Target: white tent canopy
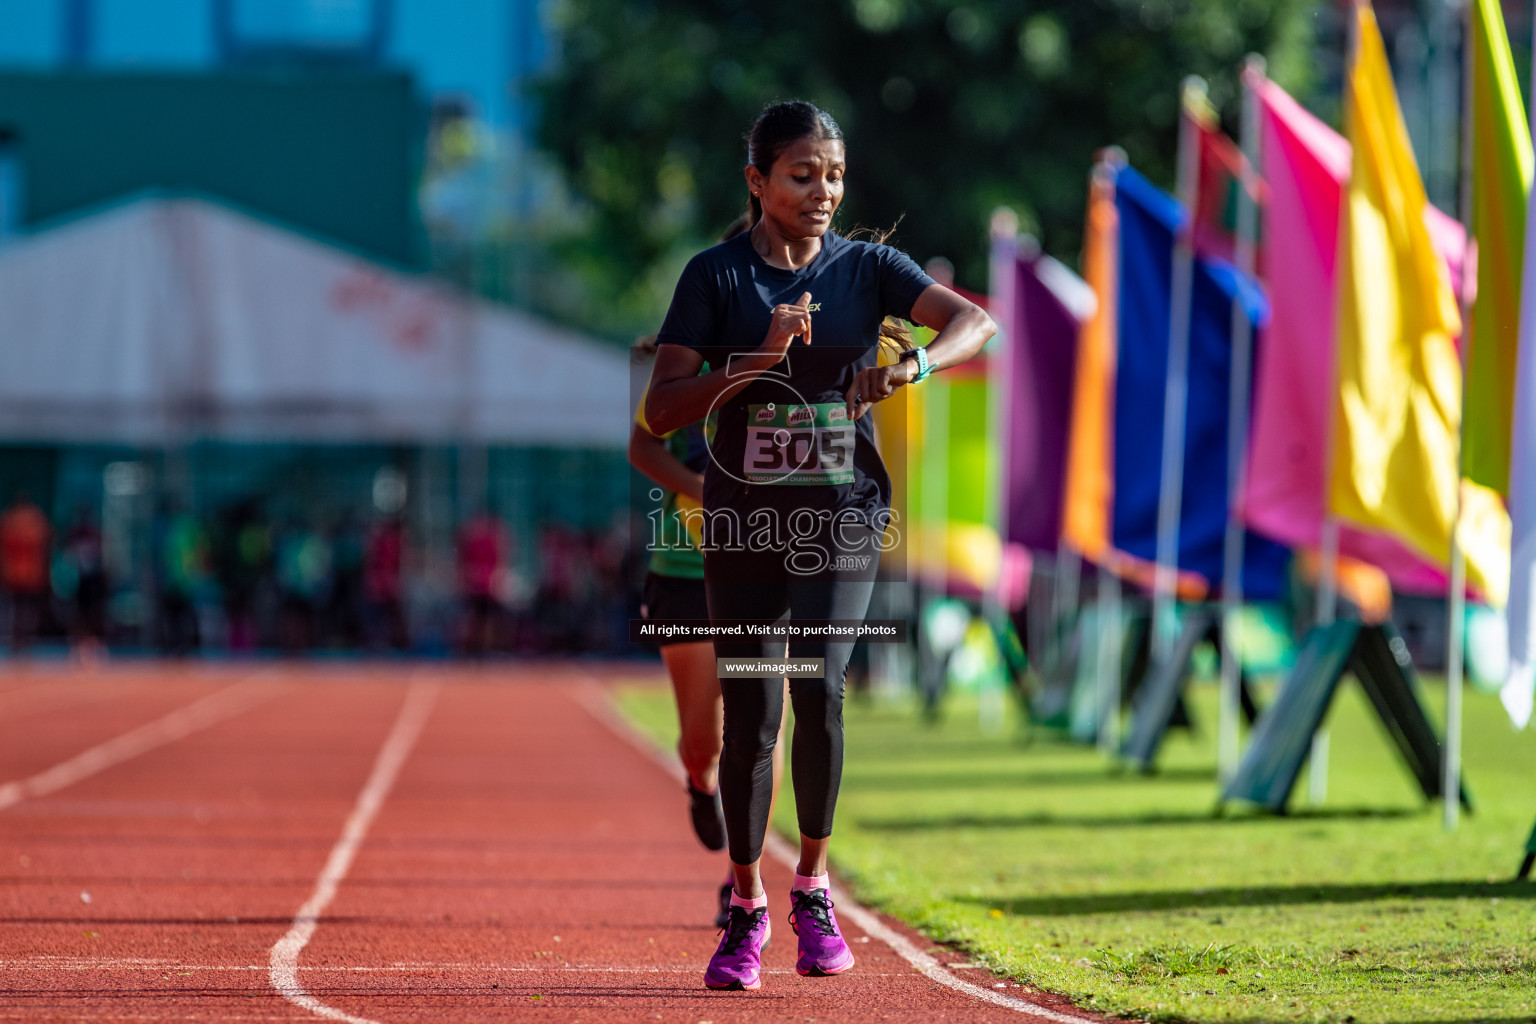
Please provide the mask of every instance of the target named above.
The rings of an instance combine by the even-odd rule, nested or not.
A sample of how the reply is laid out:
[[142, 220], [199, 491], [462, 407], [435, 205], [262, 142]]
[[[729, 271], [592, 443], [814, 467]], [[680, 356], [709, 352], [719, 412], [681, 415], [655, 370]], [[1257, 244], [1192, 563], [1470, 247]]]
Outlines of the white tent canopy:
[[621, 447], [630, 431], [629, 371], [624, 353], [509, 309], [474, 300], [423, 278], [401, 273], [209, 201], [187, 198], [143, 198], [0, 247], [0, 440], [168, 444], [199, 438], [349, 442], [460, 441], [581, 447]]

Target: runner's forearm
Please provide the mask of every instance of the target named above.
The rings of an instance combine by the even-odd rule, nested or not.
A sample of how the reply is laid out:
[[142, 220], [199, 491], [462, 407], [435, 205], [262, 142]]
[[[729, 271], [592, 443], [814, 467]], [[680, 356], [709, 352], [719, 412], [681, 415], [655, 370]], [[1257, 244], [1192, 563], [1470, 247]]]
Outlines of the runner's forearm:
[[978, 307], [973, 306], [956, 314], [944, 327], [926, 348], [928, 359], [933, 372], [963, 363], [976, 355], [997, 330], [996, 324], [986, 312]]
[[664, 381], [653, 380], [646, 397], [645, 414], [646, 423], [654, 434], [663, 435], [706, 417], [709, 413], [778, 363], [782, 357], [772, 354], [755, 352], [736, 357], [728, 366], [703, 375]]
[[691, 470], [674, 456], [667, 448], [665, 442], [637, 424], [633, 429], [627, 452], [628, 459], [632, 466], [653, 482], [667, 490], [683, 495], [697, 501], [702, 501], [702, 475]]

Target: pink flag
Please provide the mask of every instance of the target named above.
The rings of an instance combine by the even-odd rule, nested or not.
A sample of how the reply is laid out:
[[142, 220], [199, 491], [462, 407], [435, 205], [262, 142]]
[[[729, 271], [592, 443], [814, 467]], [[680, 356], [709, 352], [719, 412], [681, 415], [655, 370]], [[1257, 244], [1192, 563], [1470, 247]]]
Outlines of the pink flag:
[[[1243, 502], [1243, 516], [1253, 529], [1294, 547], [1318, 548], [1324, 516], [1336, 327], [1336, 264], [1341, 200], [1352, 162], [1349, 141], [1311, 115], [1277, 85], [1264, 81], [1257, 83], [1262, 109], [1262, 174], [1269, 188], [1262, 227], [1266, 250], [1265, 277], [1273, 314], [1261, 345], [1255, 383], [1254, 416]], [[1399, 592], [1443, 593], [1448, 582], [1442, 570], [1418, 557], [1394, 539], [1340, 525], [1339, 551], [1381, 567]], [[1425, 212], [1431, 235], [1450, 268], [1453, 286], [1459, 290], [1465, 235], [1459, 223], [1429, 206]]]

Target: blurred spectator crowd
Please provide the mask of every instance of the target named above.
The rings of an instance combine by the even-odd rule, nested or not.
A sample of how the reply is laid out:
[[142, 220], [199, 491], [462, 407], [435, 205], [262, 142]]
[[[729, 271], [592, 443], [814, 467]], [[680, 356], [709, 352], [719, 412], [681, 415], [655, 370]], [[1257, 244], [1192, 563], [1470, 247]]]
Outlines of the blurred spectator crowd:
[[626, 624], [636, 603], [630, 530], [622, 519], [606, 530], [577, 530], [558, 522], [545, 524], [534, 537], [514, 537], [504, 521], [484, 509], [459, 524], [451, 539], [434, 546], [415, 534], [404, 518], [347, 513], [309, 520], [268, 518], [259, 498], [247, 499], [206, 518], [169, 503], [153, 519], [147, 572], [134, 579], [114, 579], [101, 524], [88, 507], [59, 527], [23, 492], [0, 513], [0, 622], [13, 654], [39, 644], [67, 644], [81, 657], [95, 657], [111, 649], [152, 650], [177, 657], [202, 652], [306, 654], [340, 652], [494, 655], [630, 654]]

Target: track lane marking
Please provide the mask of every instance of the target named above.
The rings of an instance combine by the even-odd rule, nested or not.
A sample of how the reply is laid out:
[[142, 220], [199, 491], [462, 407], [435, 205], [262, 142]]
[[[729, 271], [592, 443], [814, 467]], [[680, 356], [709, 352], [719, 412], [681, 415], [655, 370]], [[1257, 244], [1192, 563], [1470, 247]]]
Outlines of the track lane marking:
[[179, 740], [235, 716], [271, 698], [278, 691], [275, 686], [246, 682], [229, 686], [193, 703], [88, 749], [63, 762], [29, 777], [0, 784], [0, 812], [26, 799], [44, 796], [67, 787], [109, 768]]
[[[903, 936], [883, 923], [877, 914], [857, 903], [844, 889], [836, 903], [839, 912], [872, 938], [882, 942], [931, 981], [990, 1004], [1059, 1024], [1096, 1024], [1099, 1018], [1066, 1014], [986, 988], [951, 974], [938, 960], [920, 950]], [[678, 760], [658, 748], [615, 710], [608, 691], [598, 679], [588, 675], [574, 694], [574, 700], [600, 722], [679, 782], [685, 779]], [[791, 845], [770, 829], [765, 840], [765, 852], [790, 870], [798, 868], [798, 855]]]
[[379, 1024], [371, 1019], [354, 1016], [327, 1005], [309, 994], [298, 981], [298, 958], [316, 930], [320, 918], [349, 871], [357, 851], [394, 784], [400, 770], [418, 740], [438, 696], [441, 684], [413, 682], [392, 728], [378, 754], [372, 770], [332, 850], [308, 900], [300, 907], [287, 933], [273, 946], [269, 959], [269, 978], [274, 989], [290, 1002], [321, 1017], [357, 1024]]

